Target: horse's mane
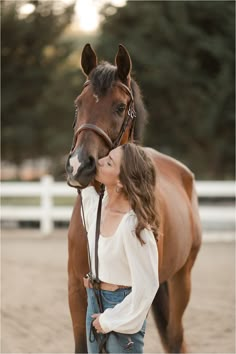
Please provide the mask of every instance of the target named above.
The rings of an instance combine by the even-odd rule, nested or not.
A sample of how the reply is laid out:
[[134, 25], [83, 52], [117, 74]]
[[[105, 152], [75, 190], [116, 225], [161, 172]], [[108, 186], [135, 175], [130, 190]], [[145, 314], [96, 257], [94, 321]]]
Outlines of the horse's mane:
[[[102, 96], [106, 94], [107, 90], [111, 88], [114, 82], [118, 80], [117, 73], [117, 67], [107, 62], [102, 62], [90, 73], [89, 77], [95, 93], [98, 95]], [[135, 81], [131, 78], [131, 86], [133, 93], [134, 99], [134, 103], [136, 114], [136, 119], [134, 129], [134, 138], [135, 142], [141, 142], [142, 140], [144, 130], [147, 119], [147, 112], [144, 105], [139, 87]]]

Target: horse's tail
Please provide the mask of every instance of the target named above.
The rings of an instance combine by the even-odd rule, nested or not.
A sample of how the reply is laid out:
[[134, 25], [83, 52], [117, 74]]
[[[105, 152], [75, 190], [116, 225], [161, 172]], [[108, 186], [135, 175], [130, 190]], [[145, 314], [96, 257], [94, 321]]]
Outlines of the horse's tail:
[[167, 349], [168, 347], [167, 328], [168, 324], [169, 312], [169, 297], [168, 284], [167, 282], [163, 282], [163, 283], [159, 285], [159, 288], [153, 302], [152, 306], [152, 310], [155, 322], [157, 326], [163, 346]]

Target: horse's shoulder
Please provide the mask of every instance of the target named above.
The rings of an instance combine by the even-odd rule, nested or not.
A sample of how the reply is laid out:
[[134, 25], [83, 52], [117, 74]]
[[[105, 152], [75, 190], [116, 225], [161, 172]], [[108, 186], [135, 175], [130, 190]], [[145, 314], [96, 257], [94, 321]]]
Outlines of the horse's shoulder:
[[180, 172], [185, 173], [193, 177], [194, 175], [193, 173], [188, 167], [178, 160], [168, 155], [162, 153], [152, 148], [146, 147], [144, 148], [148, 155], [159, 165], [157, 166], [164, 167], [173, 168], [180, 171]]

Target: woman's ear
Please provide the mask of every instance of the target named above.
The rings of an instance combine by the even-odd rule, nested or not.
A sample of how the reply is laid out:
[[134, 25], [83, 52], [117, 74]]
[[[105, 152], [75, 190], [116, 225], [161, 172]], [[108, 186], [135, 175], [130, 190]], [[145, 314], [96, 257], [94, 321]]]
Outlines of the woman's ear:
[[122, 191], [123, 187], [123, 186], [120, 181], [118, 181], [115, 188], [116, 192], [119, 193]]
[[116, 187], [120, 189], [123, 189], [123, 184], [118, 180]]

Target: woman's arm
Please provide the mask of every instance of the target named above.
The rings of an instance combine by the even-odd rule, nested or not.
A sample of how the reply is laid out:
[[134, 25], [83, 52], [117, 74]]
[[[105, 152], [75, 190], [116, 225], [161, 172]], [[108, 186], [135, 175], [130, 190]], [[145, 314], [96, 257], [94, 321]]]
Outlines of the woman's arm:
[[100, 315], [99, 322], [104, 332], [107, 333], [113, 331], [132, 334], [138, 332], [141, 328], [146, 317], [159, 286], [158, 275], [158, 254], [156, 242], [152, 233], [149, 229], [144, 229], [141, 234], [143, 239], [146, 243], [142, 245], [133, 232], [130, 224], [129, 228], [122, 230], [125, 250], [131, 272], [132, 282], [132, 291], [121, 303], [116, 305], [114, 308], [105, 310], [103, 314]]

